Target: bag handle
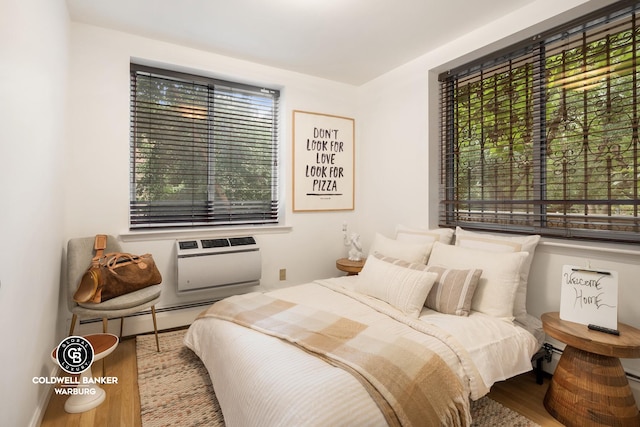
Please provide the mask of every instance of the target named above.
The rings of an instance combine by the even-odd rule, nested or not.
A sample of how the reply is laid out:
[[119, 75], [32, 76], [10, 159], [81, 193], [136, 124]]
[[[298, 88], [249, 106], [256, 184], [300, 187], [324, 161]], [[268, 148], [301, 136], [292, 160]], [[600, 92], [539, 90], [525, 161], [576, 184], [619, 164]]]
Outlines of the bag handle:
[[110, 253], [106, 255], [106, 261], [103, 265], [107, 267], [111, 271], [116, 274], [115, 268], [120, 265], [136, 264], [139, 268], [143, 270], [147, 268], [147, 264], [141, 258], [147, 256], [147, 254], [141, 256], [128, 253], [117, 252], [119, 253]]

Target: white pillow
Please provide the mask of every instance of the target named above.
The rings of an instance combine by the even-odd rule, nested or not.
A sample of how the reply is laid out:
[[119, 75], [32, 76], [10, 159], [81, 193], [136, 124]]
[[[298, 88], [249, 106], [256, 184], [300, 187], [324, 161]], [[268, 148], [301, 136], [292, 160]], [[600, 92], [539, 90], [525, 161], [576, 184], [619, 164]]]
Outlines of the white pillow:
[[425, 264], [431, 251], [432, 243], [416, 243], [400, 241], [388, 238], [377, 232], [370, 250], [370, 254], [378, 253], [382, 255], [399, 259], [412, 263], [420, 263]]
[[481, 269], [482, 273], [470, 309], [496, 317], [513, 320], [513, 306], [517, 289], [520, 282], [521, 270], [528, 254], [524, 252], [504, 253], [496, 253], [450, 245], [446, 245], [436, 242], [433, 248], [428, 265], [439, 266], [454, 269]]
[[422, 264], [411, 264], [404, 266], [383, 261], [381, 255], [375, 254], [368, 257], [367, 261], [359, 275], [355, 290], [360, 293], [372, 296], [388, 303], [411, 317], [418, 318], [428, 295], [438, 275], [424, 270], [426, 266]]
[[527, 252], [528, 256], [521, 271], [520, 281], [515, 297], [513, 314], [516, 320], [524, 324], [527, 320], [526, 300], [528, 279], [531, 265], [536, 247], [540, 239], [540, 235], [516, 236], [505, 236], [467, 231], [457, 226], [456, 231], [456, 240], [455, 244], [459, 246], [495, 252]]
[[452, 239], [454, 234], [454, 230], [449, 228], [429, 229], [414, 228], [398, 225], [396, 228], [396, 240], [417, 243], [430, 243], [432, 244], [436, 241], [446, 244], [451, 244]]

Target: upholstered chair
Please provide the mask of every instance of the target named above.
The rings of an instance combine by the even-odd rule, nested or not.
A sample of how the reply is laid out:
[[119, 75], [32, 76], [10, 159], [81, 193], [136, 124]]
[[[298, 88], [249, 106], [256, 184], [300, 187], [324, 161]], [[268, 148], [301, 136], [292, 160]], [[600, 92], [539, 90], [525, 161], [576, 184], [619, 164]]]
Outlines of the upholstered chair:
[[[157, 348], [160, 352], [155, 309], [155, 305], [159, 300], [161, 293], [161, 284], [150, 286], [137, 291], [114, 298], [101, 303], [78, 303], [73, 300], [73, 296], [83, 275], [89, 266], [94, 255], [94, 237], [70, 239], [67, 246], [67, 269], [66, 273], [67, 287], [67, 301], [69, 310], [73, 314], [69, 334], [72, 335], [75, 327], [76, 321], [83, 318], [102, 318], [103, 332], [107, 332], [108, 319], [121, 318], [120, 329], [120, 337], [122, 334], [124, 317], [150, 308], [152, 316]], [[116, 252], [122, 252], [119, 242], [114, 236], [108, 236], [105, 253]]]

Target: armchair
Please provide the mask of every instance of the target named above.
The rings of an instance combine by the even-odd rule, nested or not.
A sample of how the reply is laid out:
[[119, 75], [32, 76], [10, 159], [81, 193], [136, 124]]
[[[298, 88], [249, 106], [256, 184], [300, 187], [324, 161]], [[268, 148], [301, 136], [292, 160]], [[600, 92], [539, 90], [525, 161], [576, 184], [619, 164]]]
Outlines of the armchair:
[[[122, 334], [124, 317], [131, 314], [150, 308], [152, 316], [156, 341], [157, 350], [160, 351], [156, 317], [155, 305], [159, 300], [161, 293], [161, 284], [150, 286], [137, 291], [114, 298], [101, 303], [78, 303], [72, 299], [82, 276], [89, 266], [94, 255], [94, 237], [87, 237], [83, 238], [73, 238], [69, 240], [67, 247], [67, 300], [69, 311], [73, 314], [69, 334], [73, 334], [77, 320], [84, 318], [102, 318], [103, 332], [107, 332], [108, 319], [120, 317], [120, 337]], [[105, 253], [114, 252], [121, 252], [120, 244], [114, 236], [108, 236]]]

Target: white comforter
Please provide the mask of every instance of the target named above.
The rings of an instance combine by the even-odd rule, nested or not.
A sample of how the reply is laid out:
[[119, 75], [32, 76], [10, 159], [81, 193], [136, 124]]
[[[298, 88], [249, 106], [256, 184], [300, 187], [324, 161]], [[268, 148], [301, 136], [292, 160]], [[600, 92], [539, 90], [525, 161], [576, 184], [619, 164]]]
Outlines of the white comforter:
[[[205, 318], [194, 321], [185, 338], [185, 344], [200, 357], [209, 371], [227, 426], [322, 426], [385, 425], [385, 420], [377, 406], [357, 380], [350, 374], [280, 340], [229, 322], [212, 318]], [[530, 357], [539, 348], [535, 338], [523, 329], [504, 321], [474, 313], [468, 318], [443, 315], [424, 309], [419, 320], [406, 319], [410, 325], [392, 319], [404, 317], [399, 311], [375, 299], [350, 293], [357, 279], [356, 276], [331, 279], [270, 292], [271, 297], [311, 306], [381, 328], [391, 334], [400, 334], [419, 342], [428, 341], [457, 375], [471, 398], [476, 399], [485, 394], [494, 382], [531, 369]], [[421, 323], [427, 322], [438, 327], [422, 329]], [[424, 331], [430, 331], [444, 341], [435, 340]], [[366, 300], [371, 306], [357, 302], [354, 298]]]

